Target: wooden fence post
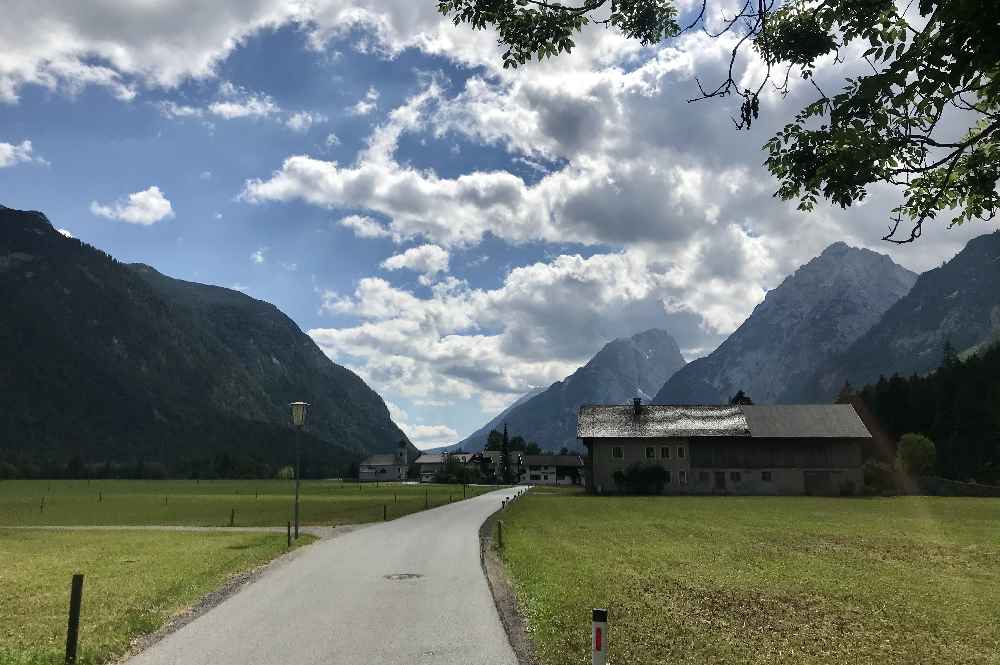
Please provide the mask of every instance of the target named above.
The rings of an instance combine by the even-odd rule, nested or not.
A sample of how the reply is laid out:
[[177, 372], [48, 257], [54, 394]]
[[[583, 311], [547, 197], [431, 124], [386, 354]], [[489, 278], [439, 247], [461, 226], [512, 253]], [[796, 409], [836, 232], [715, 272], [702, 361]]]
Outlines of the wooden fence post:
[[230, 521], [229, 526], [231, 527], [235, 526], [235, 508], [231, 509]]
[[501, 519], [497, 524], [497, 540], [498, 548], [501, 549], [503, 548], [503, 522]]
[[291, 546], [292, 539], [291, 534], [291, 521], [287, 521], [287, 548], [290, 548]]
[[65, 656], [65, 663], [71, 664], [76, 663], [79, 628], [79, 623], [82, 601], [82, 595], [84, 576], [81, 574], [74, 574], [72, 579]]

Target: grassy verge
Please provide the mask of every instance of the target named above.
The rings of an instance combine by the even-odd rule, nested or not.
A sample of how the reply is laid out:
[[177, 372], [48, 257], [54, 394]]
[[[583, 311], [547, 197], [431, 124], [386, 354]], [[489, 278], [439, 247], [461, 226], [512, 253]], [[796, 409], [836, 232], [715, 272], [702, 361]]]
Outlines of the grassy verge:
[[[0, 525], [13, 526], [64, 525], [162, 525], [227, 526], [234, 509], [236, 526], [284, 526], [292, 517], [294, 482], [274, 480], [222, 481], [131, 481], [97, 480], [49, 481], [0, 481]], [[333, 481], [302, 481], [300, 520], [306, 525], [328, 525], [382, 521], [384, 505], [389, 519], [432, 507], [491, 491], [493, 487], [450, 485], [362, 484]]]
[[[77, 571], [85, 574], [78, 663], [85, 665], [107, 662], [124, 653], [132, 639], [158, 630], [169, 618], [221, 584], [232, 575], [264, 563], [285, 551], [284, 535], [248, 533], [218, 533], [198, 534], [167, 532], [49, 532], [0, 529], [0, 663], [7, 665], [54, 665], [63, 663], [70, 579]], [[304, 536], [299, 543], [309, 542], [311, 537]]]
[[708, 497], [613, 498], [533, 493], [513, 505], [504, 516], [505, 559], [542, 664], [551, 665], [588, 662], [590, 608], [609, 608], [612, 662], [631, 665], [670, 663], [786, 663], [790, 665], [857, 663], [902, 664], [1000, 663], [1000, 500], [907, 497], [868, 500], [806, 498]]

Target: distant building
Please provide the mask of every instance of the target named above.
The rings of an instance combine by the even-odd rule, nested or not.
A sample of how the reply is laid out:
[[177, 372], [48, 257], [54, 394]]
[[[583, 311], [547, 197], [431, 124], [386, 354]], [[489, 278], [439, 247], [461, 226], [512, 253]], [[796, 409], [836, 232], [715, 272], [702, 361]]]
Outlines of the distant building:
[[419, 478], [420, 482], [433, 482], [439, 473], [444, 470], [447, 460], [447, 453], [423, 453], [417, 458], [415, 463], [419, 469]]
[[524, 455], [519, 481], [523, 484], [544, 485], [569, 485], [582, 483], [583, 459], [578, 455]]
[[[480, 453], [480, 460], [485, 460], [482, 470], [483, 479], [487, 482], [503, 483], [502, 472], [502, 452], [499, 450], [485, 450]], [[522, 451], [512, 450], [508, 453], [510, 472], [515, 481], [521, 476], [524, 463], [525, 456]]]
[[369, 456], [359, 464], [358, 480], [363, 482], [382, 481], [405, 481], [408, 477], [410, 450], [413, 445], [401, 440], [396, 454], [377, 454]]
[[623, 472], [633, 465], [660, 465], [666, 472], [665, 494], [801, 494], [822, 495], [855, 494], [863, 491], [862, 448], [872, 436], [850, 404], [808, 405], [741, 405], [707, 406], [642, 405], [637, 398], [633, 405], [583, 406], [579, 409], [577, 436], [588, 449], [591, 464], [588, 481], [590, 490], [599, 493], [618, 492], [615, 471]]

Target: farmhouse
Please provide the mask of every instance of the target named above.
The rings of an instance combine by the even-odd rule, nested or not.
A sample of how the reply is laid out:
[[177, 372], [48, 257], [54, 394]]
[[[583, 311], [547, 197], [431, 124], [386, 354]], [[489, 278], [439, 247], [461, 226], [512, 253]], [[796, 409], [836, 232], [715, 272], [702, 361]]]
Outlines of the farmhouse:
[[410, 450], [415, 448], [409, 443], [401, 441], [395, 454], [377, 454], [369, 456], [359, 464], [358, 479], [363, 482], [384, 481], [407, 481], [408, 474]]
[[419, 478], [420, 482], [433, 482], [439, 473], [444, 470], [447, 460], [447, 454], [443, 453], [423, 453], [417, 458], [415, 463], [419, 469]]
[[579, 409], [577, 435], [589, 451], [591, 463], [587, 487], [596, 494], [621, 491], [619, 480], [628, 469], [656, 464], [665, 470], [664, 494], [791, 494], [830, 495], [859, 493], [863, 488], [862, 445], [872, 436], [850, 404], [810, 405], [643, 405], [637, 398], [632, 405], [584, 406]]
[[521, 484], [564, 485], [578, 484], [582, 479], [583, 461], [579, 455], [525, 455], [520, 475]]

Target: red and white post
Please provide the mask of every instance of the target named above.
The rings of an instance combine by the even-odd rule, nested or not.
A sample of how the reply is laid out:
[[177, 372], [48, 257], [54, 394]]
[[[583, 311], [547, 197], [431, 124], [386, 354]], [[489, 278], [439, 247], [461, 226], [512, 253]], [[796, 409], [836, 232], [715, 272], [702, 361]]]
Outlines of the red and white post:
[[606, 665], [608, 661], [607, 609], [599, 609], [595, 608], [592, 612], [592, 665]]

